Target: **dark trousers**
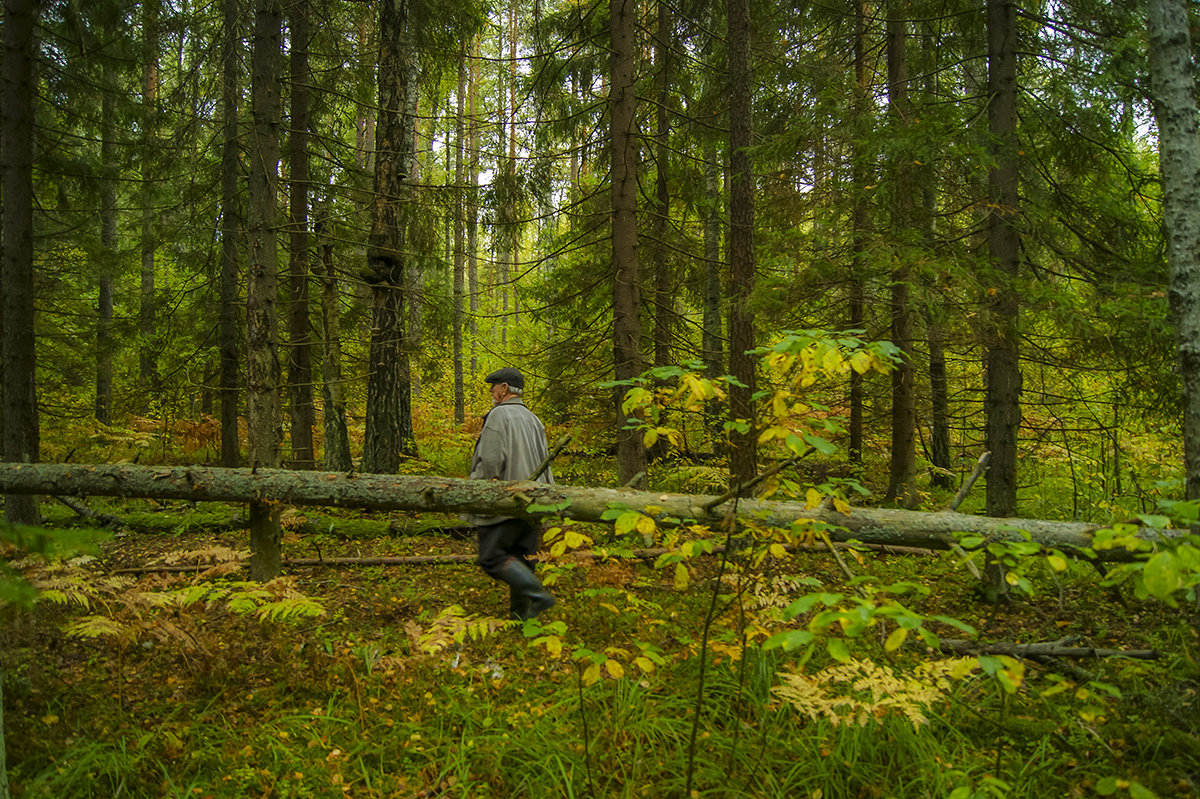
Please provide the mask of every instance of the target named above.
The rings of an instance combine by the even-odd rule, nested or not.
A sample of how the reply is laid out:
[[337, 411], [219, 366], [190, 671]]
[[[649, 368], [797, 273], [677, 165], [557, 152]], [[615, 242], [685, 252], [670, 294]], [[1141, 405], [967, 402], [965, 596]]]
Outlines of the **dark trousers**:
[[498, 571], [507, 559], [516, 557], [532, 570], [534, 566], [526, 557], [533, 555], [540, 546], [541, 534], [540, 528], [535, 526], [525, 519], [513, 518], [496, 524], [476, 527], [478, 546], [476, 563], [487, 573], [496, 578]]

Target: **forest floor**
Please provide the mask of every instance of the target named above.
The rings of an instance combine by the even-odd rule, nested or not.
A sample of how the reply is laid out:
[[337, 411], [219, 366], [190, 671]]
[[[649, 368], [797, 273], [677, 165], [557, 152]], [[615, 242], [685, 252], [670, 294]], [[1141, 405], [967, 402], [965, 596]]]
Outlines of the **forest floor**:
[[[1021, 601], [993, 606], [953, 554], [846, 553], [849, 568], [876, 581], [850, 580], [829, 554], [763, 552], [723, 566], [718, 556], [649, 560], [626, 557], [547, 557], [541, 569], [560, 603], [535, 622], [506, 623], [507, 593], [470, 563], [474, 542], [456, 519], [390, 514], [285, 512], [284, 558], [459, 555], [458, 561], [404, 565], [294, 566], [266, 586], [244, 582], [247, 539], [241, 510], [231, 507], [115, 501], [102, 509], [126, 521], [124, 531], [97, 544], [90, 557], [59, 561], [32, 557], [11, 564], [43, 593], [31, 609], [3, 611], [4, 716], [10, 779], [16, 797], [447, 797], [526, 796], [899, 797], [1200, 796], [1200, 709], [1192, 618], [1178, 609], [1117, 595], [1086, 564], [1028, 572], [1037, 592]], [[900, 602], [940, 636], [964, 637], [932, 616], [952, 617], [977, 629], [986, 641], [1047, 642], [1068, 639], [1077, 646], [1158, 651], [1158, 659], [977, 660], [938, 677], [919, 664], [945, 658], [916, 634], [897, 642], [897, 616], [872, 615], [888, 602]], [[846, 611], [831, 632], [818, 630], [815, 650], [762, 647], [772, 632], [814, 629], [821, 609]], [[629, 550], [642, 540], [613, 541], [611, 527], [571, 526], [572, 545]], [[781, 610], [805, 595], [812, 607], [789, 622]], [[78, 523], [59, 507], [53, 525]], [[200, 571], [155, 571], [194, 564]]]

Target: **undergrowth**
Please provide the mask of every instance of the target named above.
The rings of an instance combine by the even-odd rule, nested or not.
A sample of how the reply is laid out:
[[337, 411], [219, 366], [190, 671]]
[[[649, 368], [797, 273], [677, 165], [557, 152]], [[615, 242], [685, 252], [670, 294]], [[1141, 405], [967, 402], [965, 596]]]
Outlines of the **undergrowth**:
[[[764, 551], [723, 565], [697, 542], [681, 559], [580, 558], [572, 553], [609, 529], [569, 525], [573, 542], [542, 568], [561, 604], [540, 620], [519, 624], [501, 621], [507, 597], [470, 563], [395, 567], [293, 569], [285, 582], [260, 588], [239, 583], [241, 533], [196, 533], [181, 514], [179, 535], [136, 540], [141, 564], [180, 562], [179, 553], [207, 552], [206, 572], [106, 575], [131, 559], [128, 539], [108, 543], [98, 559], [66, 563], [32, 558], [16, 565], [43, 595], [28, 611], [6, 610], [3, 657], [8, 756], [15, 797], [414, 797], [650, 797], [691, 795], [719, 797], [996, 797], [1196, 795], [1200, 774], [1193, 631], [1186, 613], [1124, 589], [1122, 606], [1086, 564], [1028, 570], [1034, 593], [997, 609], [988, 605], [955, 555], [852, 554], [860, 579], [848, 580], [826, 553]], [[1083, 646], [1160, 650], [1161, 659], [1019, 660], [938, 653], [938, 638], [963, 637], [951, 619], [993, 641], [1074, 641]], [[392, 549], [398, 539], [326, 536], [327, 555]], [[420, 534], [403, 540], [418, 551], [469, 554], [471, 541]], [[641, 546], [643, 533], [632, 521], [613, 548]], [[294, 536], [284, 549], [304, 555], [305, 536]], [[869, 603], [873, 620], [854, 628]], [[388, 525], [414, 528], [399, 514]]]

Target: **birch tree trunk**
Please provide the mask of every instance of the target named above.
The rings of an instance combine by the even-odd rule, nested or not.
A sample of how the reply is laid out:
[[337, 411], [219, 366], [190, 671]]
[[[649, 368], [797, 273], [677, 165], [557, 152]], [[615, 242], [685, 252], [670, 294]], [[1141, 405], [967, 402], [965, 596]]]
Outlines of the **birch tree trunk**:
[[1163, 212], [1166, 231], [1170, 309], [1177, 336], [1179, 362], [1184, 392], [1184, 446], [1187, 499], [1200, 499], [1200, 132], [1198, 128], [1195, 71], [1190, 33], [1189, 4], [1183, 0], [1148, 0], [1148, 20], [1151, 90], [1158, 130], [1159, 161], [1163, 188]]
[[[281, 38], [282, 13], [279, 0], [257, 0], [253, 44], [251, 85], [253, 126], [249, 182], [249, 237], [250, 251], [247, 297], [247, 352], [248, 372], [247, 417], [249, 436], [249, 463], [252, 468], [277, 468], [280, 460], [281, 423], [280, 390], [281, 371], [278, 350], [278, 312], [276, 304], [278, 258], [276, 232], [279, 151]], [[255, 499], [250, 505], [251, 577], [263, 582], [276, 576], [280, 569], [280, 529], [277, 506]]]

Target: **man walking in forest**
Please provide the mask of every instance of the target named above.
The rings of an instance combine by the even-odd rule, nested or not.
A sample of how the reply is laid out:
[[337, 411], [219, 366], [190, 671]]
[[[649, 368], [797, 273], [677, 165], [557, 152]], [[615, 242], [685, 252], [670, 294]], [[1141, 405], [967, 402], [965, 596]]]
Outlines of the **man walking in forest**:
[[[488, 375], [484, 380], [490, 387], [494, 407], [486, 416], [475, 446], [469, 477], [473, 479], [527, 480], [548, 456], [545, 429], [538, 417], [523, 404], [524, 377], [520, 371], [512, 367], [504, 367]], [[500, 516], [469, 516], [476, 528], [478, 543], [477, 564], [492, 577], [510, 587], [510, 618], [521, 620], [532, 618], [555, 604], [556, 600], [540, 583], [528, 558], [535, 553], [540, 544], [541, 530], [526, 519]], [[548, 466], [536, 479], [541, 482], [554, 483], [552, 474]]]

